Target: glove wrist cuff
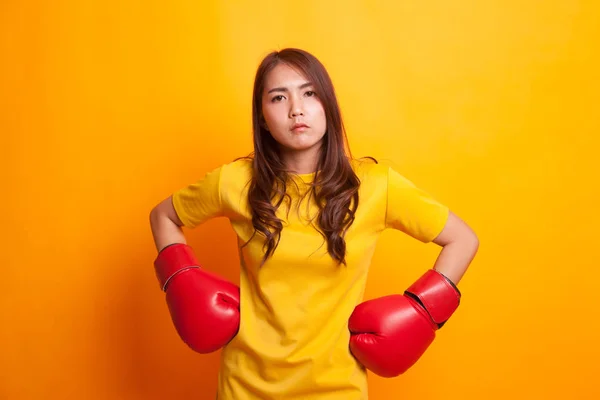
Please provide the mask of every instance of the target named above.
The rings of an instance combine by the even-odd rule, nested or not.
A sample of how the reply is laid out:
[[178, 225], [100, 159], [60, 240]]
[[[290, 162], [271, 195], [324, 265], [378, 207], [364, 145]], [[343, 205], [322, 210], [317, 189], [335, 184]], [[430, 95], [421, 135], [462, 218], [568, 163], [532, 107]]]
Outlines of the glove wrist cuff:
[[427, 311], [434, 323], [438, 324], [438, 329], [442, 327], [447, 320], [451, 317], [460, 304], [461, 292], [451, 280], [435, 269], [431, 269], [426, 272], [404, 292], [405, 294], [416, 300]]
[[199, 264], [193, 252], [193, 250], [189, 245], [182, 243], [173, 243], [163, 248], [157, 256], [154, 262], [155, 273], [162, 291], [166, 291], [169, 281], [176, 275], [186, 270], [193, 268], [200, 268]]

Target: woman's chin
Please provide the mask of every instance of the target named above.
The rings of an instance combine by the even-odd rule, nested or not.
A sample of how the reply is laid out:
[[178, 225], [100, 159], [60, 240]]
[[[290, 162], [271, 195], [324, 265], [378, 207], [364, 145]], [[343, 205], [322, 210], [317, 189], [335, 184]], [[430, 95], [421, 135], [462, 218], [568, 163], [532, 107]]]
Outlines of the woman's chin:
[[315, 142], [305, 143], [307, 142], [299, 143], [295, 142], [297, 143], [288, 143], [283, 146], [286, 151], [298, 152], [302, 152], [312, 150], [318, 147], [319, 143], [319, 142], [313, 143]]

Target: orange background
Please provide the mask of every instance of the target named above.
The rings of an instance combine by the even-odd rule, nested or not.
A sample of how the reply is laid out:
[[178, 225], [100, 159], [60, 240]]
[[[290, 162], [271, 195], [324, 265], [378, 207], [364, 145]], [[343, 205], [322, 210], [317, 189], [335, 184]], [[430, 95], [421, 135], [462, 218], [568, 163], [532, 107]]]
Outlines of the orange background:
[[[370, 378], [371, 399], [600, 399], [597, 381], [599, 312], [598, 197], [600, 5], [593, 1], [321, 1], [289, 2], [271, 1], [137, 2], [129, 1], [79, 2], [3, 1], [0, 5], [0, 106], [3, 268], [0, 313], [0, 399], [213, 399], [220, 354], [198, 355], [187, 348], [176, 335], [153, 273], [154, 248], [148, 220], [151, 208], [173, 191], [200, 178], [207, 170], [251, 151], [250, 121], [252, 80], [259, 60], [271, 50], [294, 45], [313, 52], [329, 69], [337, 89], [354, 155], [372, 155], [396, 168], [452, 208], [474, 228], [482, 242], [478, 255], [460, 285], [464, 295], [462, 306], [418, 364], [396, 379]], [[439, 247], [421, 244], [397, 232], [385, 232], [380, 242], [369, 277], [367, 299], [401, 291], [434, 262]], [[239, 279], [234, 236], [225, 219], [216, 219], [185, 235], [205, 265], [237, 283]]]

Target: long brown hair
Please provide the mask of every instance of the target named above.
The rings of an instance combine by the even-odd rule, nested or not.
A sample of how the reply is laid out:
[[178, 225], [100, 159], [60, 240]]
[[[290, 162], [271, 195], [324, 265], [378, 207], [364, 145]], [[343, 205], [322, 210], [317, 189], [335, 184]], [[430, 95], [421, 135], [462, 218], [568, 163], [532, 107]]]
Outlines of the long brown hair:
[[324, 136], [315, 176], [310, 191], [314, 198], [319, 209], [316, 228], [327, 242], [328, 253], [339, 263], [345, 265], [346, 247], [344, 236], [354, 220], [359, 201], [358, 190], [360, 182], [351, 165], [351, 155], [341, 114], [332, 82], [325, 68], [317, 58], [304, 50], [293, 48], [288, 48], [272, 52], [265, 57], [257, 69], [254, 85], [252, 106], [254, 151], [251, 156], [253, 172], [248, 194], [248, 199], [251, 210], [254, 230], [265, 236], [263, 264], [274, 252], [279, 242], [283, 221], [276, 216], [276, 211], [288, 195], [286, 190], [290, 175], [280, 155], [278, 143], [264, 127], [262, 117], [262, 98], [266, 76], [280, 63], [284, 63], [304, 74], [313, 85], [314, 89], [324, 108], [327, 128]]

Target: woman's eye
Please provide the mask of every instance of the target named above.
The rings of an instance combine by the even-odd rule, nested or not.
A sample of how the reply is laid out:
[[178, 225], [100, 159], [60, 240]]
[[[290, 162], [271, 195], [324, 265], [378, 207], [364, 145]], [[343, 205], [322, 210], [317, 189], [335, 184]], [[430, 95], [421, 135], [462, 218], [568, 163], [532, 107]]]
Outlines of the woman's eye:
[[272, 102], [275, 102], [280, 100], [284, 97], [282, 95], [278, 95], [278, 96], [273, 97]]
[[310, 96], [308, 97], [311, 97], [317, 94], [313, 91], [307, 91], [306, 94]]

